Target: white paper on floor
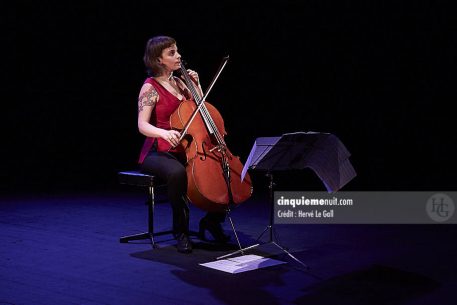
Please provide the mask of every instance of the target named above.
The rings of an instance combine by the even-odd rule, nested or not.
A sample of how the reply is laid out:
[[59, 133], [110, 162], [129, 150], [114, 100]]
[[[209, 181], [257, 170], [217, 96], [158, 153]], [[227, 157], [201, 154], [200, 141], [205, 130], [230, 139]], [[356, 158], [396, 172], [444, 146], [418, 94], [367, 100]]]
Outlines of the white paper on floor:
[[258, 269], [286, 263], [286, 262], [281, 261], [256, 255], [245, 255], [222, 260], [218, 260], [211, 262], [199, 264], [201, 265], [210, 268], [230, 273], [239, 273]]

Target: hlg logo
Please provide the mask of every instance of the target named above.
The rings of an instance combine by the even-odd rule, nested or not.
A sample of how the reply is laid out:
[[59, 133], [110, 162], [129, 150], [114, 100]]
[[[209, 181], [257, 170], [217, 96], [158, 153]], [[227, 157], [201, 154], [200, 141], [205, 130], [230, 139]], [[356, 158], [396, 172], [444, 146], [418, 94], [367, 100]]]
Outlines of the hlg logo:
[[427, 201], [426, 208], [428, 214], [431, 219], [437, 222], [442, 222], [446, 221], [452, 217], [454, 213], [455, 207], [454, 203], [451, 197], [443, 193], [436, 193], [430, 197]]

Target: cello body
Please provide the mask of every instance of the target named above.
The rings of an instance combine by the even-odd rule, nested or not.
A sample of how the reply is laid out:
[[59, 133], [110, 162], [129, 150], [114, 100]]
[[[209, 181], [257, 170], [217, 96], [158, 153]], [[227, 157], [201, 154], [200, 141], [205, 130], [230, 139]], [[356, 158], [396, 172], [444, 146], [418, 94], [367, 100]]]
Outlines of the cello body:
[[[183, 130], [187, 123], [192, 120], [180, 143], [185, 149], [187, 161], [186, 167], [188, 183], [187, 196], [192, 203], [203, 210], [211, 212], [219, 212], [226, 211], [229, 204], [237, 205], [248, 199], [252, 194], [252, 184], [248, 173], [242, 182], [241, 180], [243, 165], [237, 156], [233, 155], [224, 143], [223, 138], [226, 134], [223, 118], [215, 107], [209, 103], [203, 101], [205, 112], [199, 113], [191, 119], [198, 106], [194, 100], [184, 100], [170, 117], [171, 128], [179, 131]], [[212, 125], [216, 130], [217, 135], [211, 134], [208, 129], [208, 114]]]

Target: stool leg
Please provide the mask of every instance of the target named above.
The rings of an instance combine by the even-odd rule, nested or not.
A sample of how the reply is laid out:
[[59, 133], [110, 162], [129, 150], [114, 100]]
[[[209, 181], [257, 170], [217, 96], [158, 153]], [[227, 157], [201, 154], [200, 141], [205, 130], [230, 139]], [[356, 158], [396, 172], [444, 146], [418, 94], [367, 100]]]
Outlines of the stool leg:
[[173, 230], [163, 231], [155, 233], [154, 230], [154, 214], [155, 200], [154, 187], [151, 183], [148, 189], [148, 197], [146, 203], [148, 207], [148, 231], [142, 233], [131, 235], [121, 237], [120, 240], [121, 243], [127, 243], [130, 241], [148, 239], [150, 240], [153, 248], [157, 248], [158, 246], [154, 239], [155, 236], [160, 236], [173, 233]]
[[[151, 186], [148, 189], [148, 198], [146, 203], [148, 207], [148, 231], [143, 233], [126, 236], [121, 237], [120, 240], [121, 243], [127, 243], [127, 242], [135, 240], [150, 239], [153, 248], [156, 248], [157, 246], [154, 240], [154, 229], [153, 225], [154, 211], [154, 188], [155, 187]], [[158, 233], [160, 234], [164, 234], [168, 232], [162, 232], [164, 233]]]
[[154, 212], [155, 197], [154, 196], [154, 188], [153, 186], [149, 186], [148, 193], [149, 191], [148, 208], [148, 232], [150, 237], [151, 243], [153, 248], [156, 248], [156, 245], [154, 239]]

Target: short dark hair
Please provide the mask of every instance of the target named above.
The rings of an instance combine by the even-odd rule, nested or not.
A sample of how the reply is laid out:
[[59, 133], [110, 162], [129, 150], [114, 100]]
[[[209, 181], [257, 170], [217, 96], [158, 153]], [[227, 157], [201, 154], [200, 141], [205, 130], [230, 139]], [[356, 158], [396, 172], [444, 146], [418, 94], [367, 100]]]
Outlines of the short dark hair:
[[161, 74], [163, 68], [159, 63], [157, 59], [162, 55], [163, 50], [170, 47], [176, 43], [175, 39], [167, 36], [156, 36], [149, 39], [146, 45], [145, 51], [143, 59], [145, 65], [150, 76], [157, 76]]

